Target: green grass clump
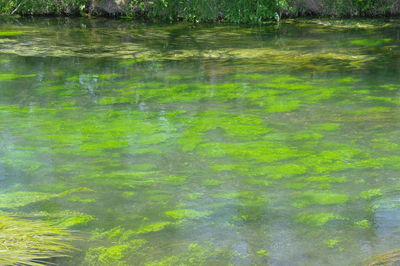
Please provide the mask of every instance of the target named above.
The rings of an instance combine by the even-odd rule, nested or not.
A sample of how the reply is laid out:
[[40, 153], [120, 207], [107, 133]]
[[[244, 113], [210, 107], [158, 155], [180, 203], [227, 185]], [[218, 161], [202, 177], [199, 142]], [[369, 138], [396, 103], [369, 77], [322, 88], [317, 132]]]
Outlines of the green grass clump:
[[73, 246], [69, 242], [76, 239], [71, 234], [71, 232], [46, 222], [34, 220], [28, 220], [0, 215], [0, 265], [41, 265], [44, 260], [55, 257], [66, 256], [69, 251], [73, 249]]

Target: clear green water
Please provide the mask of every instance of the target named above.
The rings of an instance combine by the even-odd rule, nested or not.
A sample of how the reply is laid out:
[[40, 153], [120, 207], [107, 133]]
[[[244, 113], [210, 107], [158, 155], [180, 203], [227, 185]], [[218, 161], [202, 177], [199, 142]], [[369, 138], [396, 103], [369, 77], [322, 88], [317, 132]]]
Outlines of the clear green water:
[[65, 265], [349, 265], [360, 263], [372, 255], [400, 248], [400, 100], [399, 49], [400, 21], [380, 20], [288, 23], [277, 26], [242, 27], [234, 26], [148, 25], [113, 20], [50, 19], [0, 20], [0, 209], [3, 214], [49, 221], [73, 230], [83, 239], [74, 243], [78, 249], [68, 258], [54, 259], [54, 264]]

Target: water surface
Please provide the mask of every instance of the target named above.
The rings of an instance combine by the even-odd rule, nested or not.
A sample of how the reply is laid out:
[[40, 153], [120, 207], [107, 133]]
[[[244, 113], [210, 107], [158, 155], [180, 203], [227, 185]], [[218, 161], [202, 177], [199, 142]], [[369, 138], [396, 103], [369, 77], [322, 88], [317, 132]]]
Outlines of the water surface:
[[113, 20], [51, 19], [0, 20], [0, 209], [4, 214], [48, 221], [73, 230], [81, 238], [71, 258], [55, 259], [54, 263], [61, 265], [349, 265], [359, 263], [376, 254], [400, 248], [400, 200], [399, 50], [400, 20], [326, 21], [302, 21], [252, 27], [172, 24], [168, 25], [151, 25]]

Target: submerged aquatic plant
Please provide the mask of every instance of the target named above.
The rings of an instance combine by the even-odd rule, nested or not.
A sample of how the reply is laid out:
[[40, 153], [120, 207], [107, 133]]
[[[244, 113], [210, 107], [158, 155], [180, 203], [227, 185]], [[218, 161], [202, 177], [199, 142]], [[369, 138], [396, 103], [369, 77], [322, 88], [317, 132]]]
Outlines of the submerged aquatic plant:
[[392, 266], [397, 265], [400, 261], [400, 250], [396, 250], [388, 252], [381, 254], [380, 254], [368, 260], [367, 264], [365, 265], [370, 266], [379, 266], [388, 265], [386, 266], [394, 265]]
[[0, 218], [0, 265], [41, 265], [46, 260], [55, 257], [66, 256], [67, 252], [73, 249], [70, 241], [77, 239], [71, 235], [71, 232], [46, 222], [35, 220], [29, 220], [1, 215]]
[[0, 196], [0, 209], [12, 209], [26, 206], [30, 204], [37, 203], [43, 201], [52, 199], [61, 198], [70, 194], [77, 192], [86, 191], [93, 192], [93, 190], [84, 187], [76, 188], [64, 191], [60, 193], [51, 193], [20, 191], [21, 192], [2, 193]]

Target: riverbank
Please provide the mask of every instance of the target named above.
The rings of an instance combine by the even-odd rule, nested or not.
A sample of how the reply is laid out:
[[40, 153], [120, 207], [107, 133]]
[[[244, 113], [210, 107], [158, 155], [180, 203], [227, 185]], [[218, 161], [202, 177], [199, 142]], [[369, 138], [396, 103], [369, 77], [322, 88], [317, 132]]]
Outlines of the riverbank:
[[400, 0], [300, 0], [283, 0], [263, 1], [241, 0], [234, 1], [226, 0], [192, 0], [183, 2], [178, 0], [157, 0], [153, 1], [143, 0], [38, 0], [18, 1], [0, 0], [0, 14], [5, 15], [40, 16], [44, 15], [83, 16], [108, 16], [157, 21], [180, 21], [203, 22], [213, 22], [217, 21], [235, 23], [257, 23], [272, 20], [278, 20], [283, 17], [319, 16], [336, 17], [372, 17], [400, 15]]

